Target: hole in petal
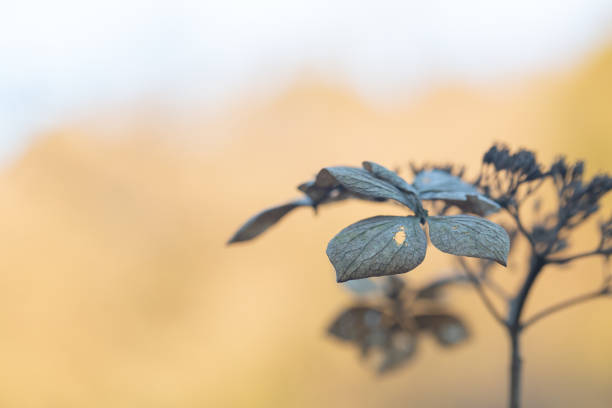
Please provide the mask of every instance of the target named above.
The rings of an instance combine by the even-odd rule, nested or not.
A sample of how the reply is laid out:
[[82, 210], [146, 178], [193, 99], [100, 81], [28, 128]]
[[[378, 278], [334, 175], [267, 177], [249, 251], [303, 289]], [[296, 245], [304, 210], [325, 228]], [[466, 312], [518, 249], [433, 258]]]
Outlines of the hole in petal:
[[394, 237], [395, 243], [396, 241], [397, 246], [400, 246], [405, 242], [406, 238], [406, 234], [403, 226], [400, 226], [400, 230], [395, 233]]

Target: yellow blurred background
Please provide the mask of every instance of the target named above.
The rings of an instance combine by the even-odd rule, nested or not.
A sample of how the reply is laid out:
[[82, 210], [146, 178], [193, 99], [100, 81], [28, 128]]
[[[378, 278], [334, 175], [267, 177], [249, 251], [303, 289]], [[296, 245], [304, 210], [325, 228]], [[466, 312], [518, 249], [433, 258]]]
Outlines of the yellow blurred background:
[[[606, 45], [568, 68], [547, 70], [526, 78], [480, 85], [444, 83], [384, 106], [366, 99], [342, 81], [307, 73], [275, 93], [246, 95], [215, 113], [194, 107], [188, 117], [175, 115], [147, 100], [92, 113], [39, 133], [25, 151], [1, 171], [0, 216], [3, 227], [0, 284], [0, 407], [496, 407], [505, 405], [508, 361], [507, 339], [469, 288], [452, 291], [450, 304], [465, 315], [474, 334], [470, 342], [450, 352], [424, 342], [414, 363], [385, 377], [377, 377], [360, 362], [356, 351], [324, 335], [331, 317], [353, 301], [351, 294], [337, 285], [325, 252], [326, 243], [341, 228], [361, 218], [396, 211], [393, 206], [351, 202], [322, 209], [316, 217], [310, 210], [297, 211], [256, 241], [226, 248], [225, 241], [246, 219], [261, 209], [297, 196], [295, 187], [325, 165], [357, 164], [366, 159], [406, 169], [409, 162], [457, 162], [476, 172], [483, 152], [495, 141], [534, 149], [545, 163], [559, 154], [586, 159], [588, 170], [612, 171], [612, 46]], [[524, 402], [529, 407], [612, 407], [612, 301], [597, 300], [556, 315], [529, 330], [524, 337]], [[574, 268], [548, 272], [537, 284], [527, 307], [528, 315], [555, 301], [597, 286], [601, 271], [599, 260], [584, 260]], [[422, 283], [450, 266], [452, 258], [432, 249], [424, 264], [409, 274], [408, 278]], [[519, 256], [494, 274], [501, 281], [515, 282], [525, 263]]]

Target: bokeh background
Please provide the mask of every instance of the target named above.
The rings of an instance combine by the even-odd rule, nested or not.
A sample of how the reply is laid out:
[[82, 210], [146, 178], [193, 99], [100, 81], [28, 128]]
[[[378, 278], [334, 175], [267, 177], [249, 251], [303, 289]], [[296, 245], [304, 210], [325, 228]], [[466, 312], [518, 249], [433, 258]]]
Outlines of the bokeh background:
[[[224, 246], [235, 229], [256, 211], [296, 196], [295, 186], [329, 164], [357, 164], [366, 159], [405, 169], [409, 162], [457, 162], [475, 171], [483, 153], [494, 141], [535, 149], [545, 163], [560, 154], [587, 159], [589, 172], [612, 170], [612, 2], [591, 0], [539, 1], [330, 2], [222, 1], [18, 1], [0, 6], [0, 224], [3, 228], [0, 262], [0, 402], [3, 407], [481, 407], [503, 406], [506, 397], [507, 339], [469, 289], [452, 290], [448, 301], [467, 318], [474, 335], [470, 342], [450, 352], [424, 343], [415, 361], [403, 370], [379, 378], [358, 360], [356, 351], [328, 338], [324, 332], [332, 317], [354, 300], [336, 281], [323, 249], [338, 230], [360, 218], [398, 209], [374, 204], [350, 203], [324, 208], [317, 217], [307, 210], [297, 211], [255, 242], [233, 247]], [[555, 315], [524, 335], [524, 399], [527, 407], [612, 407], [612, 301], [598, 300]], [[602, 269], [598, 260], [584, 260], [574, 267], [549, 272], [538, 281], [526, 313], [598, 285]], [[425, 282], [451, 266], [451, 257], [432, 250], [423, 265], [408, 275], [415, 282]], [[495, 270], [496, 278], [512, 286], [525, 266], [519, 255], [506, 269]], [[585, 230], [576, 245], [586, 248], [596, 237]]]

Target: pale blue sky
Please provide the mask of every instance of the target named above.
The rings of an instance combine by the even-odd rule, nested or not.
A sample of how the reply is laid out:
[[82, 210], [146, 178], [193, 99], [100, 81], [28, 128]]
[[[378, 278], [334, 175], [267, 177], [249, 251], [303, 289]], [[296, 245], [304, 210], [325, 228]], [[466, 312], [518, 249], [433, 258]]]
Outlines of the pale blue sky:
[[20, 150], [35, 132], [96, 107], [134, 99], [147, 94], [165, 95], [167, 100], [178, 105], [187, 100], [215, 104], [256, 83], [283, 83], [306, 67], [343, 79], [358, 87], [365, 95], [384, 98], [398, 88], [408, 89], [448, 78], [471, 81], [488, 81], [566, 65], [595, 47], [597, 43], [612, 36], [612, 2], [608, 0], [548, 0], [478, 1], [474, 0], [404, 1], [379, 0], [358, 2], [342, 0], [272, 1], [93, 0], [18, 0], [0, 6], [0, 162]]

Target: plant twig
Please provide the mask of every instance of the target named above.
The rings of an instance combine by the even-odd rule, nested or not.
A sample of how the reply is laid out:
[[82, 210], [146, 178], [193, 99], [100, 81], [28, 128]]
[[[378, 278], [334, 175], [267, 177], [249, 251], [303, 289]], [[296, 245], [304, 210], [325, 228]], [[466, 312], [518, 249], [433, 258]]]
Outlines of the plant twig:
[[612, 248], [604, 249], [599, 248], [592, 251], [581, 253], [567, 257], [561, 258], [547, 258], [546, 261], [547, 263], [556, 264], [563, 264], [582, 258], [599, 255], [604, 256], [612, 256]]
[[537, 313], [522, 324], [520, 329], [525, 329], [541, 319], [545, 317], [572, 306], [590, 300], [605, 296], [611, 294], [609, 285], [597, 290], [574, 297], [547, 308]]
[[483, 303], [490, 313], [498, 322], [504, 326], [507, 326], [507, 322], [501, 315], [497, 310], [483, 288], [481, 282], [478, 278], [473, 272], [462, 257], [458, 257], [460, 263], [464, 271], [471, 281], [476, 289]]
[[469, 282], [470, 280], [469, 276], [465, 276], [456, 274], [448, 276], [445, 276], [431, 282], [425, 286], [420, 289], [419, 292], [425, 292], [437, 289], [449, 284], [465, 282]]
[[489, 288], [492, 292], [496, 294], [505, 301], [509, 301], [511, 297], [509, 293], [500, 285], [485, 274], [480, 274], [479, 278], [481, 282]]
[[524, 226], [520, 218], [518, 207], [514, 207], [514, 210], [511, 210], [510, 207], [506, 208], [507, 212], [512, 216], [515, 222], [518, 229], [521, 233], [528, 241], [532, 248], [535, 249], [535, 244], [534, 240], [532, 236], [527, 230]]

